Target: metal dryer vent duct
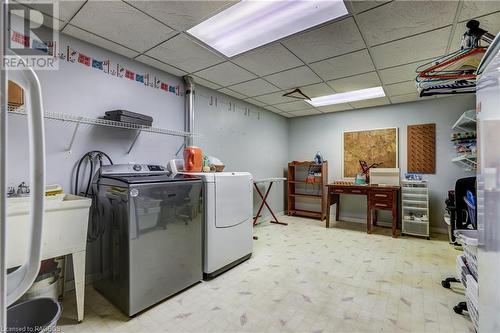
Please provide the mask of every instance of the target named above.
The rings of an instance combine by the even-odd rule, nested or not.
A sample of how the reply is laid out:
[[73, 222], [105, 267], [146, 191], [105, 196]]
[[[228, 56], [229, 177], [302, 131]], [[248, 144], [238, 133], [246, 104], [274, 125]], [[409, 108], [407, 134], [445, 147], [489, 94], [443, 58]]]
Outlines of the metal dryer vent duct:
[[185, 146], [193, 146], [194, 122], [194, 104], [195, 84], [193, 78], [189, 76], [184, 76], [185, 96], [185, 131], [191, 134], [185, 138]]

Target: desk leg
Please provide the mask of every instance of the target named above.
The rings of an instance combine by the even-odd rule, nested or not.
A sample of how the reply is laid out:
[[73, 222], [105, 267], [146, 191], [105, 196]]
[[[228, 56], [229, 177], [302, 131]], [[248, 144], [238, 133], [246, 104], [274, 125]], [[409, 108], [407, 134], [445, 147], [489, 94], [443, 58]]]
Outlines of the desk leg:
[[371, 225], [372, 216], [372, 212], [369, 207], [369, 203], [367, 203], [367, 233], [370, 234], [371, 234], [372, 230]]
[[397, 204], [397, 199], [395, 194], [394, 196], [392, 212], [392, 236], [393, 238], [397, 238], [397, 225], [398, 221], [397, 216], [398, 209]]
[[336, 213], [335, 217], [336, 221], [339, 221], [340, 215], [340, 195], [338, 194], [335, 195], [336, 201], [335, 199], [336, 203]]
[[72, 253], [72, 257], [74, 276], [76, 294], [77, 312], [78, 322], [82, 322], [84, 317], [84, 307], [85, 285], [85, 263], [86, 251], [80, 251], [82, 252]]
[[329, 228], [330, 224], [330, 210], [332, 202], [332, 194], [327, 194], [327, 201], [326, 218], [326, 228]]

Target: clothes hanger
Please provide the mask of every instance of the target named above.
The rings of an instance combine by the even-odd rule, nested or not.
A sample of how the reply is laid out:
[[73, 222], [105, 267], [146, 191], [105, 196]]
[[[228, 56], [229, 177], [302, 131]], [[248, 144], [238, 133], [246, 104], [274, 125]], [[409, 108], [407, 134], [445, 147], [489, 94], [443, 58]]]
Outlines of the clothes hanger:
[[[487, 48], [484, 47], [471, 48], [473, 49], [460, 50], [434, 60], [417, 68], [418, 76], [419, 79], [462, 79], [475, 78], [476, 76], [475, 72]], [[431, 65], [430, 67], [425, 67]]]
[[483, 29], [479, 28], [480, 23], [475, 20], [470, 20], [466, 25], [467, 29], [462, 38], [462, 42], [461, 49], [452, 53], [445, 55], [423, 65], [419, 66], [416, 70], [418, 74], [417, 81], [428, 79], [475, 79], [476, 75], [476, 71], [487, 48], [481, 46], [481, 41], [491, 42], [494, 36]]
[[298, 88], [297, 88], [292, 91], [284, 94], [281, 96], [286, 97], [287, 97], [304, 100], [311, 100], [311, 98], [305, 94]]

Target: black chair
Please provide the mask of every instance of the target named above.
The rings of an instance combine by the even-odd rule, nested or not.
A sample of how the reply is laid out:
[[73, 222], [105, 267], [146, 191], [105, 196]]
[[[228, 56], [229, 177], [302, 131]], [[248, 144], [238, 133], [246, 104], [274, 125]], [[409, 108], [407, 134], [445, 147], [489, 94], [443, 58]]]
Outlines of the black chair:
[[462, 178], [456, 181], [454, 194], [452, 199], [449, 197], [446, 201], [446, 209], [450, 215], [451, 235], [451, 240], [455, 245], [456, 239], [454, 233], [455, 230], [466, 229], [470, 229], [469, 226], [471, 223], [467, 213], [467, 206], [463, 198], [467, 195], [467, 191], [470, 191], [476, 198], [476, 176], [472, 177]]
[[[471, 226], [475, 229], [467, 212], [468, 210], [467, 205], [464, 200], [469, 190], [477, 199], [476, 190], [476, 176], [473, 177], [461, 178], [456, 181], [454, 192], [448, 194], [448, 198], [446, 201], [446, 209], [450, 215], [451, 237], [451, 243], [454, 245], [459, 245], [456, 241], [454, 233], [455, 230], [466, 229], [472, 229], [468, 227]], [[460, 283], [461, 281], [455, 277], [450, 277], [443, 280], [441, 283], [444, 288], [450, 288], [452, 283]], [[460, 302], [453, 308], [456, 313], [460, 314], [464, 311], [467, 311], [467, 306], [466, 302]]]

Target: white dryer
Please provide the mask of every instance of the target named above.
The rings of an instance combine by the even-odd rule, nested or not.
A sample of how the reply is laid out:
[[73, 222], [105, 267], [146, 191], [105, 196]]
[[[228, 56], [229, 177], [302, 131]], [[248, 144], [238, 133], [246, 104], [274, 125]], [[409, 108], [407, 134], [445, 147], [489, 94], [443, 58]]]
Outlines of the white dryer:
[[253, 208], [252, 177], [250, 173], [244, 172], [223, 172], [221, 173], [196, 173], [195, 175], [201, 177], [204, 183], [205, 203], [205, 214], [206, 220], [204, 241], [204, 275], [209, 278], [217, 275], [249, 258], [253, 248], [253, 227], [252, 222]]
[[[205, 278], [211, 278], [225, 271], [250, 258], [253, 248], [253, 199], [252, 176], [249, 172], [235, 172], [203, 173], [188, 173], [202, 178], [204, 184], [205, 214], [204, 243], [204, 262], [203, 269]], [[173, 173], [180, 169], [182, 160], [172, 160], [168, 167]]]

